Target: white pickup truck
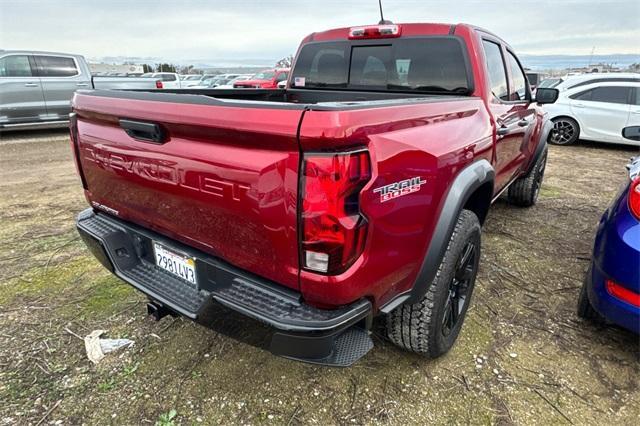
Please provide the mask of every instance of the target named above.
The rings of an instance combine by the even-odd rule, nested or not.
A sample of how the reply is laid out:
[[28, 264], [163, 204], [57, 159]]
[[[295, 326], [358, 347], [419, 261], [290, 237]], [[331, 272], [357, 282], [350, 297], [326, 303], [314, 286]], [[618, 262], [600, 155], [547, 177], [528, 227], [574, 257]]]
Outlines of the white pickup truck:
[[37, 128], [67, 127], [71, 110], [71, 100], [75, 91], [81, 89], [158, 89], [163, 87], [161, 79], [134, 77], [92, 77], [85, 58], [81, 55], [49, 52], [21, 51], [0, 51], [0, 131]]
[[182, 88], [182, 82], [180, 78], [179, 74], [170, 72], [154, 72], [152, 73], [145, 73], [140, 77], [146, 78], [150, 78], [161, 81], [162, 83], [159, 88], [173, 89], [177, 89]]

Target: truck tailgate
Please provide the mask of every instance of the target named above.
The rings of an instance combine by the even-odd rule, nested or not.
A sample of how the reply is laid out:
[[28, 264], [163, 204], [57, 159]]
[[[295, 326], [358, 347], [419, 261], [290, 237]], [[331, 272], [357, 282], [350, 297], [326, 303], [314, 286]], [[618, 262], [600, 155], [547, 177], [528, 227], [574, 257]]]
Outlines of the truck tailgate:
[[[77, 120], [77, 150], [87, 198], [93, 207], [150, 229], [209, 253], [236, 266], [294, 289], [298, 289], [298, 247], [296, 210], [299, 158], [297, 131], [304, 108], [281, 106], [277, 104], [229, 102], [199, 96], [175, 95], [176, 101], [122, 99], [117, 94], [101, 95], [89, 92], [75, 94], [74, 104]], [[163, 134], [158, 140], [146, 140], [156, 138], [147, 129], [156, 129]]]

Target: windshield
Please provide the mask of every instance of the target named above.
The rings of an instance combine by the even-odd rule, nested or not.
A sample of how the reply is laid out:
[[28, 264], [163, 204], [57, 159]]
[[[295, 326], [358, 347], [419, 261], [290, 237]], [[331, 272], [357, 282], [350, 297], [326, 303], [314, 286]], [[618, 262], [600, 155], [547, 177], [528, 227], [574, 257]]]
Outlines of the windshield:
[[274, 78], [275, 76], [275, 72], [273, 71], [262, 71], [253, 75], [252, 79], [259, 80], [270, 80]]
[[540, 88], [551, 88], [555, 87], [560, 84], [563, 80], [559, 78], [554, 78], [550, 79], [546, 79], [541, 82], [538, 86]]
[[303, 88], [340, 88], [358, 90], [412, 91], [428, 93], [444, 93], [467, 94], [472, 92], [471, 74], [468, 70], [466, 51], [461, 40], [452, 36], [432, 36], [389, 40], [389, 39], [357, 43], [347, 41], [311, 43], [302, 48], [293, 71], [292, 87]]

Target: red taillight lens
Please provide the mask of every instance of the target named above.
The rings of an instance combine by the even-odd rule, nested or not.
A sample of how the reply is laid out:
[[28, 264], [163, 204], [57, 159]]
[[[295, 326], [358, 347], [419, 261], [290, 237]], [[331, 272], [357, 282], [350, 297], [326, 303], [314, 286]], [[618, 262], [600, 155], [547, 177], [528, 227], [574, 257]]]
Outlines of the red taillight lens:
[[636, 218], [640, 219], [640, 177], [637, 177], [632, 181], [628, 198], [628, 204], [630, 209], [632, 213]]
[[329, 274], [337, 274], [347, 269], [363, 252], [367, 228], [367, 221], [360, 211], [359, 196], [361, 190], [371, 178], [371, 169], [369, 156], [367, 150], [348, 153], [333, 153], [305, 155], [302, 188], [302, 209], [301, 213], [302, 231], [301, 245], [303, 268]]
[[78, 121], [77, 115], [75, 112], [71, 112], [69, 117], [70, 139], [74, 156], [74, 161], [78, 175], [79, 175], [84, 189], [88, 189], [86, 181], [80, 161], [80, 153], [77, 121]]
[[628, 303], [636, 307], [640, 307], [640, 294], [634, 292], [610, 280], [606, 280], [605, 284], [607, 289], [608, 293], [616, 298]]
[[162, 81], [158, 80], [155, 82], [156, 86], [157, 89], [161, 89], [163, 88], [163, 84]]

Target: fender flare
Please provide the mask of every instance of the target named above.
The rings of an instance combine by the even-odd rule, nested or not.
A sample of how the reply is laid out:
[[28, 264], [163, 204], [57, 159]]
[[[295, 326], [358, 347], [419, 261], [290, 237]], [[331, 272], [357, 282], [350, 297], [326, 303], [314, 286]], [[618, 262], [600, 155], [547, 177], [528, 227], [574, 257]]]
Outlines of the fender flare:
[[540, 134], [540, 139], [538, 144], [533, 154], [527, 169], [526, 175], [528, 175], [537, 163], [539, 158], [547, 151], [548, 144], [547, 142], [550, 134], [553, 129], [553, 123], [551, 119], [548, 119], [544, 121], [543, 127]]
[[441, 210], [430, 242], [419, 272], [414, 282], [412, 289], [395, 297], [379, 309], [384, 313], [389, 313], [401, 304], [418, 302], [426, 294], [428, 287], [435, 277], [450, 240], [460, 212], [471, 195], [484, 184], [491, 182], [492, 186], [495, 179], [495, 172], [492, 166], [485, 158], [467, 166], [457, 175], [450, 186]]

